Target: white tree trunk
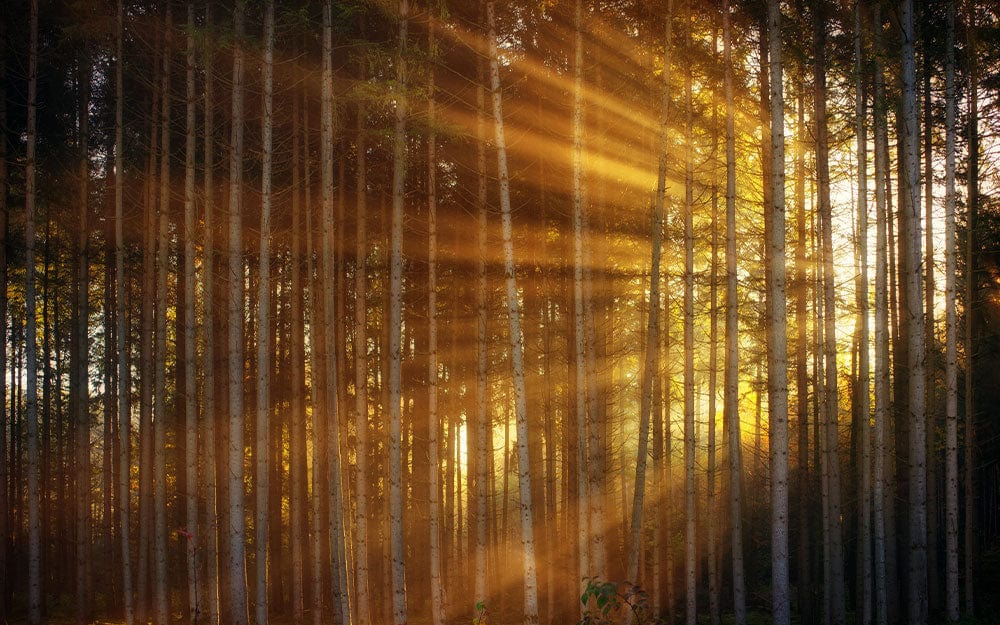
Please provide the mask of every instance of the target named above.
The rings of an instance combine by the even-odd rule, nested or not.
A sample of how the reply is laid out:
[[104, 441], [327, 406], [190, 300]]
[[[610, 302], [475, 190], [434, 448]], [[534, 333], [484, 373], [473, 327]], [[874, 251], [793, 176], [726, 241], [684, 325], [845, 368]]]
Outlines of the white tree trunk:
[[947, 10], [946, 54], [945, 63], [946, 115], [945, 224], [946, 264], [945, 271], [946, 281], [945, 304], [946, 308], [945, 339], [946, 424], [945, 447], [946, 462], [945, 473], [946, 505], [945, 514], [946, 536], [946, 614], [949, 621], [954, 622], [959, 619], [959, 579], [958, 534], [959, 517], [958, 506], [958, 387], [956, 289], [957, 264], [956, 243], [956, 186], [955, 176], [956, 142], [955, 119], [956, 111], [955, 58], [955, 1], [949, 0]]
[[771, 216], [769, 255], [771, 282], [768, 298], [772, 316], [767, 335], [773, 351], [773, 370], [768, 371], [770, 400], [769, 433], [772, 519], [771, 535], [772, 612], [775, 625], [788, 625], [790, 618], [788, 523], [788, 410], [785, 260], [784, 116], [782, 62], [781, 16], [779, 0], [768, 0], [768, 32], [769, 38], [771, 181], [771, 205], [764, 208]]
[[443, 625], [445, 614], [441, 567], [439, 491], [439, 481], [440, 467], [438, 443], [439, 419], [438, 415], [437, 292], [437, 198], [436, 194], [437, 176], [436, 148], [435, 71], [434, 65], [438, 51], [435, 35], [435, 15], [430, 15], [428, 27], [428, 48], [429, 52], [427, 117], [428, 121], [428, 175], [427, 180], [428, 208], [428, 416], [428, 438], [429, 460], [428, 488], [429, 494], [429, 540], [431, 601], [432, 625]]
[[507, 310], [509, 317], [517, 441], [518, 476], [521, 526], [521, 551], [524, 575], [524, 625], [538, 625], [537, 580], [532, 509], [531, 488], [528, 439], [527, 402], [524, 374], [524, 338], [521, 323], [521, 310], [516, 281], [512, 226], [509, 177], [503, 119], [499, 69], [498, 50], [493, 1], [489, 0], [487, 4], [487, 16], [491, 86], [497, 153]]
[[245, 0], [237, 0], [234, 11], [235, 40], [233, 50], [232, 99], [229, 176], [230, 185], [229, 201], [228, 386], [229, 395], [228, 498], [229, 521], [228, 536], [228, 561], [225, 566], [228, 582], [229, 617], [234, 625], [247, 625], [248, 621], [245, 576], [245, 541], [246, 535], [244, 497], [244, 308], [244, 265], [242, 239], [242, 195], [244, 132], [244, 55], [243, 44]]
[[194, 262], [195, 258], [195, 180], [196, 136], [195, 47], [193, 31], [195, 26], [194, 4], [189, 2], [187, 10], [186, 91], [186, 122], [184, 199], [184, 275], [185, 303], [183, 317], [185, 338], [184, 363], [185, 460], [187, 468], [185, 489], [186, 531], [188, 535], [185, 540], [188, 587], [188, 616], [194, 622], [200, 617], [198, 578], [198, 561], [196, 555], [196, 541], [201, 541], [198, 519], [198, 434], [196, 366], [196, 323], [195, 319], [196, 299]]
[[402, 271], [403, 267], [402, 246], [406, 158], [406, 136], [407, 96], [405, 92], [406, 76], [406, 54], [409, 0], [399, 0], [399, 41], [395, 97], [395, 131], [393, 157], [390, 281], [389, 340], [389, 480], [390, 548], [392, 568], [392, 612], [394, 625], [406, 625], [405, 554], [403, 528], [403, 506], [401, 454], [401, 381]]
[[268, 553], [267, 549], [270, 471], [269, 467], [270, 445], [269, 436], [271, 345], [270, 295], [271, 287], [270, 281], [271, 179], [273, 155], [273, 59], [274, 37], [274, 1], [268, 0], [265, 5], [264, 24], [263, 89], [261, 199], [258, 294], [257, 313], [256, 445], [254, 450], [256, 507], [254, 527], [255, 535], [255, 625], [266, 625], [268, 621]]
[[903, 260], [908, 322], [908, 401], [909, 523], [908, 620], [913, 625], [927, 624], [928, 612], [927, 586], [926, 433], [925, 408], [925, 350], [923, 324], [921, 230], [919, 192], [918, 149], [918, 121], [916, 101], [913, 0], [901, 0], [900, 15], [902, 42], [902, 116], [904, 153], [901, 171], [908, 181], [904, 188], [909, 194], [910, 201], [899, 206], [901, 211], [907, 211], [906, 219], [901, 219], [902, 229], [901, 236], [906, 240], [908, 253]]
[[729, 475], [729, 514], [731, 541], [734, 616], [736, 625], [744, 625], [746, 621], [745, 584], [743, 561], [741, 500], [741, 439], [739, 417], [739, 347], [737, 342], [738, 320], [736, 221], [736, 194], [735, 117], [732, 51], [731, 12], [729, 0], [723, 0], [724, 75], [726, 107], [726, 293], [724, 399], [724, 420], [726, 424], [726, 439]]
[[38, 625], [41, 621], [41, 597], [42, 593], [41, 568], [39, 465], [39, 438], [37, 412], [37, 363], [35, 277], [35, 245], [36, 169], [35, 155], [36, 147], [36, 112], [38, 36], [38, 0], [30, 0], [28, 81], [26, 135], [25, 182], [25, 331], [26, 400], [25, 411], [27, 437], [28, 563], [28, 618], [30, 625]]

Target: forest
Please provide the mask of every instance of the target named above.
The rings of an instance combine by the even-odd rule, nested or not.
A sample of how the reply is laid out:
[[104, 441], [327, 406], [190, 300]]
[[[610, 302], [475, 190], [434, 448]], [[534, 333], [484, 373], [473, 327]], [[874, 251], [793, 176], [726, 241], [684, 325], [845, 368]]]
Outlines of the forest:
[[0, 450], [0, 623], [451, 625], [987, 624], [1000, 620], [1000, 9], [984, 0], [5, 0], [0, 8]]

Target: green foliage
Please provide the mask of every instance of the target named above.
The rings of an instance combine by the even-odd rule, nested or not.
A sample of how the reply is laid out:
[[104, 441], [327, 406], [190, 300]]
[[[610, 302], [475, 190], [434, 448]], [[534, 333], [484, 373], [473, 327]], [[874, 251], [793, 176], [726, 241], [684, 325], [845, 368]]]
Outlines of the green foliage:
[[476, 603], [475, 608], [476, 614], [473, 618], [473, 625], [485, 625], [487, 622], [487, 613], [486, 606], [484, 601], [481, 600]]
[[602, 582], [598, 577], [584, 578], [586, 586], [581, 596], [581, 602], [586, 609], [578, 625], [611, 625], [617, 622], [620, 614], [626, 610], [631, 613], [631, 622], [637, 625], [655, 625], [658, 621], [651, 612], [647, 593], [639, 585], [626, 581], [619, 584], [608, 581]]

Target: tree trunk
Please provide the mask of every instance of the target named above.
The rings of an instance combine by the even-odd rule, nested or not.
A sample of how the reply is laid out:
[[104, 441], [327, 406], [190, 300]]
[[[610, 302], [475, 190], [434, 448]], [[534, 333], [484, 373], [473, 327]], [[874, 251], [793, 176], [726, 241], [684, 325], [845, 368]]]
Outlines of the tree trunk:
[[746, 625], [746, 607], [742, 536], [742, 498], [741, 494], [742, 452], [739, 412], [739, 346], [737, 341], [738, 323], [738, 291], [736, 228], [736, 174], [734, 85], [732, 51], [731, 8], [728, 0], [723, 0], [724, 75], [726, 106], [726, 306], [725, 332], [724, 413], [729, 476], [729, 514], [731, 541], [734, 620], [737, 625]]
[[903, 161], [901, 169], [906, 178], [905, 188], [909, 195], [909, 202], [900, 206], [901, 213], [906, 212], [905, 219], [901, 219], [901, 237], [908, 243], [903, 261], [903, 274], [905, 278], [908, 360], [908, 406], [909, 520], [908, 621], [913, 625], [925, 625], [928, 617], [927, 578], [927, 516], [925, 386], [925, 348], [923, 328], [923, 301], [921, 295], [921, 232], [919, 204], [918, 137], [918, 122], [916, 101], [913, 0], [901, 0], [900, 17], [902, 32], [902, 89]]
[[243, 45], [245, 4], [244, 0], [237, 0], [234, 11], [234, 31], [230, 152], [229, 193], [229, 234], [228, 344], [229, 443], [228, 448], [228, 559], [225, 568], [228, 580], [229, 616], [234, 625], [247, 625], [248, 621], [245, 570], [244, 445], [244, 267], [242, 239], [242, 213], [244, 129], [244, 52]]
[[968, 91], [968, 153], [966, 241], [966, 271], [965, 350], [965, 414], [964, 489], [966, 494], [964, 510], [965, 588], [965, 615], [975, 617], [974, 601], [976, 548], [975, 539], [975, 430], [975, 378], [976, 372], [974, 342], [975, 338], [976, 277], [977, 257], [976, 253], [979, 201], [979, 105], [978, 98], [979, 76], [977, 55], [978, 51], [978, 25], [975, 18], [975, 2], [970, 2], [967, 20], [967, 44], [971, 53], [967, 55], [969, 80]]
[[772, 606], [774, 625], [788, 625], [790, 618], [788, 531], [788, 436], [785, 256], [784, 145], [784, 107], [782, 67], [781, 14], [779, 0], [768, 0], [771, 176], [770, 180], [771, 202], [764, 210], [771, 215], [769, 250], [769, 263], [771, 282], [768, 294], [771, 311], [768, 339], [773, 351], [773, 370], [769, 370], [769, 433], [772, 519], [771, 530]]
[[255, 533], [255, 625], [268, 625], [268, 552], [267, 547], [270, 480], [269, 456], [270, 452], [269, 430], [270, 410], [270, 369], [272, 359], [270, 305], [271, 286], [270, 267], [271, 198], [273, 149], [273, 91], [274, 1], [268, 0], [265, 5], [264, 25], [263, 92], [261, 199], [258, 296], [257, 311], [257, 370], [255, 470], [255, 486], [256, 503], [254, 529]]
[[402, 247], [405, 173], [406, 169], [406, 136], [407, 102], [405, 91], [407, 30], [409, 5], [408, 0], [399, 0], [399, 45], [397, 59], [395, 129], [393, 156], [391, 249], [390, 272], [389, 347], [389, 494], [392, 573], [393, 625], [405, 625], [407, 619], [405, 577], [405, 552], [403, 540], [403, 511], [400, 400], [402, 297]]
[[[692, 69], [688, 63], [685, 73], [685, 107], [686, 113], [684, 147], [685, 171], [685, 197], [683, 214], [684, 240], [684, 292], [683, 296], [684, 386], [684, 425], [685, 501], [685, 541], [686, 625], [695, 625], [697, 616], [697, 536], [695, 457], [696, 449], [694, 358], [694, 288], [693, 171], [694, 167]], [[686, 1], [685, 23], [685, 52], [690, 55], [692, 49], [691, 2]]]
[[521, 308], [518, 297], [514, 257], [509, 176], [502, 109], [498, 55], [498, 45], [494, 13], [494, 1], [487, 0], [487, 16], [491, 86], [497, 152], [507, 309], [510, 328], [511, 354], [517, 435], [518, 478], [521, 526], [521, 553], [523, 561], [524, 617], [524, 625], [538, 625], [538, 608], [534, 534], [532, 520], [531, 477], [528, 448], [527, 395], [524, 380], [524, 337], [521, 325]]
[[955, 61], [955, 1], [949, 0], [947, 7], [947, 18], [945, 72], [946, 107], [945, 184], [946, 189], [945, 206], [946, 283], [945, 292], [946, 319], [945, 324], [945, 373], [946, 399], [945, 470], [946, 512], [945, 517], [946, 567], [946, 617], [951, 622], [956, 622], [960, 618], [958, 538], [959, 515], [958, 504], [958, 388], [956, 296], [957, 259], [956, 248], [956, 189], [955, 182], [956, 138], [955, 124], [956, 108]]
[[37, 625], [41, 622], [42, 608], [41, 555], [41, 534], [39, 474], [39, 440], [37, 410], [37, 362], [35, 280], [35, 240], [36, 176], [36, 109], [38, 46], [38, 0], [30, 0], [28, 81], [26, 135], [25, 182], [25, 308], [26, 314], [25, 337], [26, 387], [25, 414], [27, 437], [28, 575], [28, 620], [31, 625]]

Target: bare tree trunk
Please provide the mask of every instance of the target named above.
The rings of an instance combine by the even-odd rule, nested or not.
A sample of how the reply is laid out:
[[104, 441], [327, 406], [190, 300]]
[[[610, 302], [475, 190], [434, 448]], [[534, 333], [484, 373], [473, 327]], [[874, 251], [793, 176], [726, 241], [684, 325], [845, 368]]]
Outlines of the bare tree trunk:
[[[8, 491], [8, 454], [7, 437], [4, 433], [0, 438], [0, 621], [6, 620], [9, 609], [7, 595], [9, 580], [7, 547], [11, 529], [9, 524], [10, 498]], [[6, 161], [7, 157], [7, 135], [0, 132], [0, 280], [6, 286], [8, 278], [7, 251], [7, 231], [9, 222], [7, 196], [8, 186]], [[6, 287], [0, 294], [0, 432], [7, 433], [7, 349], [7, 323], [8, 301]], [[0, 129], [6, 129], [7, 123], [6, 86], [0, 89]], [[0, 58], [0, 84], [7, 85], [6, 55]], [[6, 48], [7, 42], [6, 21], [0, 24], [0, 48]], [[134, 625], [130, 620], [126, 625]]]
[[956, 136], [955, 126], [956, 106], [955, 61], [955, 0], [949, 0], [947, 7], [946, 54], [945, 61], [946, 116], [945, 211], [946, 278], [945, 299], [946, 312], [945, 331], [946, 432], [945, 441], [946, 541], [946, 617], [951, 622], [957, 622], [960, 616], [958, 538], [959, 521], [958, 498], [958, 381], [957, 348], [956, 283], [958, 269], [956, 247], [956, 188], [955, 184]]
[[903, 247], [907, 252], [903, 262], [903, 273], [905, 277], [908, 357], [908, 423], [909, 495], [908, 620], [913, 625], [925, 625], [928, 617], [927, 523], [925, 367], [925, 346], [923, 328], [923, 303], [921, 295], [921, 232], [919, 204], [918, 137], [918, 125], [916, 101], [913, 0], [903, 0], [900, 4], [900, 18], [902, 33], [902, 89], [903, 161], [901, 170], [906, 178], [910, 202], [900, 207], [906, 218], [901, 220], [902, 228], [901, 236], [909, 244]]
[[769, 67], [770, 73], [770, 118], [771, 174], [770, 183], [772, 204], [764, 209], [771, 215], [769, 250], [769, 263], [771, 282], [768, 297], [771, 309], [768, 339], [773, 351], [773, 370], [768, 370], [770, 423], [769, 441], [770, 453], [772, 519], [771, 530], [772, 607], [775, 625], [788, 625], [790, 617], [788, 530], [788, 427], [785, 260], [784, 126], [784, 104], [782, 74], [782, 50], [780, 1], [768, 0]]
[[855, 90], [855, 104], [857, 147], [857, 256], [859, 260], [860, 270], [856, 283], [858, 310], [858, 337], [859, 351], [857, 384], [853, 397], [857, 403], [855, 409], [860, 417], [860, 434], [857, 446], [861, 464], [858, 483], [858, 540], [860, 595], [857, 600], [860, 605], [860, 625], [870, 625], [872, 620], [871, 497], [870, 380], [869, 346], [870, 342], [869, 317], [868, 246], [868, 188], [867, 115], [866, 96], [863, 71], [864, 48], [861, 4], [857, 3], [854, 8]]
[[976, 497], [974, 476], [975, 444], [975, 352], [973, 344], [975, 338], [976, 252], [976, 230], [978, 226], [979, 190], [979, 110], [978, 93], [979, 81], [978, 58], [978, 25], [975, 20], [975, 2], [970, 1], [966, 27], [967, 33], [967, 45], [971, 53], [967, 55], [969, 80], [968, 91], [968, 153], [966, 243], [966, 284], [965, 337], [965, 414], [964, 489], [966, 494], [964, 510], [965, 588], [965, 614], [971, 617], [975, 615], [974, 589], [975, 585], [975, 501]]
[[38, 0], [31, 0], [30, 7], [25, 176], [25, 308], [26, 314], [25, 337], [26, 387], [25, 415], [27, 435], [28, 572], [28, 620], [31, 625], [38, 625], [41, 621], [42, 603], [40, 518], [39, 463], [39, 439], [37, 409], [37, 353], [36, 332], [35, 267], [36, 149], [36, 112], [38, 36]]
[[[659, 141], [657, 186], [651, 226], [651, 262], [647, 327], [645, 340], [643, 369], [641, 374], [639, 439], [636, 460], [635, 486], [632, 511], [626, 579], [633, 583], [639, 583], [639, 555], [642, 548], [642, 527], [649, 425], [653, 394], [653, 381], [658, 376], [659, 358], [660, 262], [662, 245], [662, 228], [663, 214], [666, 197], [666, 182], [668, 135], [669, 72], [663, 71], [664, 78]], [[670, 44], [670, 20], [668, 14], [667, 25], [667, 51]], [[665, 69], [669, 63], [669, 51], [665, 56]]]
[[[692, 69], [688, 63], [685, 73], [685, 107], [686, 113], [684, 147], [685, 171], [685, 197], [683, 213], [684, 235], [684, 292], [683, 296], [684, 386], [684, 423], [683, 430], [685, 474], [685, 541], [686, 625], [695, 625], [697, 617], [697, 541], [695, 456], [696, 450], [694, 358], [694, 290], [693, 171], [694, 167]], [[685, 53], [690, 54], [692, 44], [691, 3], [687, 0], [685, 16]]]
[[[206, 520], [204, 527], [204, 542], [207, 578], [205, 586], [207, 596], [209, 625], [218, 625], [220, 621], [219, 532], [216, 467], [217, 462], [216, 397], [215, 302], [216, 295], [215, 275], [214, 156], [214, 139], [213, 60], [210, 41], [205, 41], [204, 130], [204, 187], [203, 292], [203, 401], [204, 427], [203, 439], [204, 453], [204, 501]], [[207, 3], [205, 10], [205, 29], [211, 28], [211, 3]]]
[[[577, 543], [579, 563], [578, 576], [581, 581], [591, 575], [589, 552], [591, 533], [588, 522], [589, 508], [587, 469], [587, 446], [588, 442], [587, 423], [587, 369], [585, 347], [584, 278], [584, 255], [583, 228], [585, 205], [583, 149], [583, 49], [582, 0], [576, 0], [574, 7], [574, 91], [573, 114], [573, 252], [574, 256], [573, 301], [575, 372], [576, 429], [577, 531]], [[587, 608], [581, 604], [581, 614]]]
[[327, 443], [328, 533], [330, 539], [333, 576], [333, 596], [334, 608], [344, 624], [350, 622], [350, 600], [348, 588], [345, 541], [346, 533], [343, 521], [344, 508], [341, 451], [341, 438], [338, 399], [336, 331], [338, 321], [335, 308], [336, 262], [334, 235], [333, 160], [333, 98], [331, 5], [324, 3], [323, 59], [321, 129], [322, 242], [324, 341], [325, 361], [323, 365], [325, 388], [324, 394]]
[[742, 498], [741, 494], [742, 452], [739, 412], [739, 348], [737, 340], [738, 326], [738, 291], [736, 228], [736, 179], [734, 86], [732, 53], [731, 8], [728, 0], [723, 0], [724, 73], [726, 108], [726, 300], [725, 338], [724, 413], [729, 475], [729, 513], [731, 540], [733, 597], [733, 606], [736, 625], [746, 625], [745, 586], [742, 538]]
[[873, 512], [875, 610], [875, 623], [885, 625], [888, 621], [887, 523], [886, 512], [887, 499], [886, 464], [888, 459], [887, 430], [891, 407], [890, 382], [888, 263], [887, 255], [888, 223], [886, 176], [888, 170], [887, 139], [887, 126], [883, 68], [878, 60], [882, 45], [877, 33], [880, 26], [880, 12], [877, 4], [873, 9], [872, 29], [875, 34], [874, 101], [876, 234], [875, 353], [875, 377], [874, 446], [872, 494]]
[[438, 52], [435, 31], [437, 16], [432, 14], [428, 17], [428, 52], [429, 56], [427, 117], [428, 121], [427, 185], [428, 201], [428, 369], [428, 438], [429, 460], [428, 482], [429, 500], [429, 537], [431, 608], [433, 625], [442, 625], [445, 617], [444, 611], [445, 603], [441, 571], [439, 501], [439, 481], [440, 467], [438, 443], [439, 418], [438, 413], [438, 352], [437, 295], [437, 187], [435, 84], [435, 63]]
[[405, 93], [407, 32], [409, 4], [407, 0], [399, 0], [399, 45], [397, 59], [397, 73], [392, 191], [393, 198], [391, 235], [389, 335], [389, 480], [390, 534], [392, 569], [393, 625], [405, 625], [407, 619], [405, 577], [405, 550], [403, 540], [403, 495], [402, 491], [400, 388], [402, 300], [402, 246], [406, 157], [406, 137], [407, 97]]
[[186, 531], [188, 535], [185, 540], [188, 583], [188, 604], [189, 618], [196, 623], [201, 613], [199, 602], [199, 591], [197, 575], [199, 565], [196, 552], [196, 540], [200, 540], [198, 517], [198, 436], [196, 364], [196, 346], [195, 313], [196, 305], [194, 261], [195, 253], [195, 178], [196, 138], [195, 45], [194, 41], [195, 15], [193, 2], [189, 2], [187, 10], [186, 93], [186, 126], [184, 204], [184, 331], [185, 335], [184, 352], [185, 443], [186, 483]]
[[521, 551], [524, 575], [524, 625], [538, 625], [538, 608], [534, 534], [532, 521], [531, 476], [528, 447], [527, 396], [524, 379], [524, 337], [521, 325], [521, 307], [518, 297], [514, 258], [509, 177], [503, 119], [498, 56], [498, 47], [493, 0], [487, 0], [487, 16], [491, 85], [499, 177], [507, 309], [510, 327], [511, 353], [517, 434], [518, 477], [521, 525]]
[[166, 458], [166, 400], [167, 310], [170, 204], [171, 195], [170, 162], [171, 109], [170, 76], [172, 33], [172, 14], [168, 3], [166, 16], [162, 78], [160, 146], [160, 196], [157, 214], [157, 248], [155, 305], [153, 435], [153, 601], [154, 621], [155, 625], [166, 625], [169, 618], [169, 601], [167, 581]]
[[228, 559], [225, 568], [228, 579], [229, 617], [234, 625], [247, 625], [248, 621], [245, 575], [245, 541], [246, 537], [244, 491], [244, 280], [242, 217], [244, 126], [244, 52], [242, 39], [244, 34], [245, 0], [237, 0], [234, 11], [234, 32], [230, 153], [229, 228], [228, 357], [229, 416], [228, 475]]
[[255, 625], [266, 625], [268, 621], [268, 552], [267, 548], [270, 477], [269, 459], [270, 447], [269, 435], [270, 405], [270, 370], [272, 357], [270, 308], [271, 282], [270, 271], [271, 199], [273, 148], [273, 91], [274, 1], [268, 0], [265, 5], [264, 25], [263, 92], [261, 199], [258, 298], [257, 309], [257, 372], [255, 470], [255, 485], [256, 505], [254, 526], [255, 534]]
[[79, 159], [78, 184], [79, 220], [77, 233], [75, 295], [76, 299], [74, 311], [75, 323], [73, 343], [76, 351], [71, 355], [71, 394], [75, 413], [73, 417], [75, 481], [75, 559], [76, 579], [75, 616], [78, 623], [89, 621], [91, 609], [91, 598], [89, 564], [91, 560], [91, 496], [89, 381], [88, 369], [89, 359], [89, 222], [89, 118], [91, 67], [84, 51], [80, 57], [77, 80], [78, 95], [78, 141]]

